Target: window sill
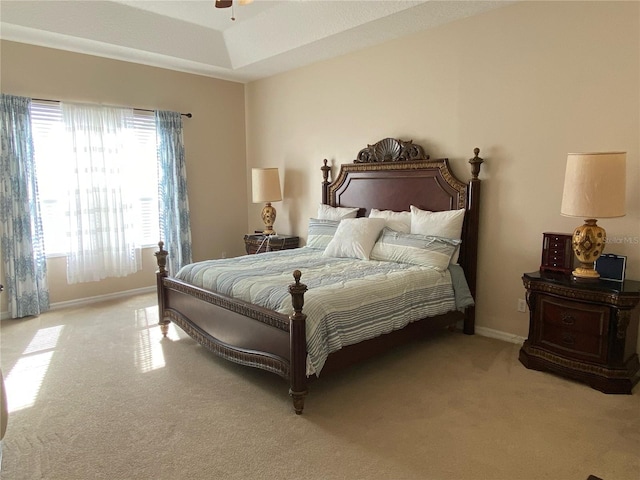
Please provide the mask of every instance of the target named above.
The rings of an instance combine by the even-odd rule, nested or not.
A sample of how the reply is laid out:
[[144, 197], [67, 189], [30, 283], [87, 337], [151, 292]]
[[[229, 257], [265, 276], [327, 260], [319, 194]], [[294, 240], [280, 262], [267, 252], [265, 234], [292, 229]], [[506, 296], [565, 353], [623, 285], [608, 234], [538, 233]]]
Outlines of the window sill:
[[[46, 259], [58, 258], [63, 257], [65, 258], [69, 255], [66, 253], [48, 253], [45, 255]], [[144, 245], [140, 247], [138, 247], [142, 250], [150, 249], [154, 248], [157, 249], [159, 245], [155, 244], [147, 244], [149, 245]]]

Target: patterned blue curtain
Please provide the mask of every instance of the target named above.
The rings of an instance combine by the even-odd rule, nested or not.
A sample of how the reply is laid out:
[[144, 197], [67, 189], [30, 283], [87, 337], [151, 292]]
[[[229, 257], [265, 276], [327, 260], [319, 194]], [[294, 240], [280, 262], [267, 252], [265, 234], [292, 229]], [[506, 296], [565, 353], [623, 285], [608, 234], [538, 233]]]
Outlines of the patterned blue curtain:
[[0, 165], [1, 178], [0, 185], [0, 223], [2, 232], [1, 245], [10, 317], [17, 318], [38, 314], [49, 309], [49, 294], [46, 275], [46, 263], [43, 233], [39, 205], [30, 111], [31, 99], [3, 94], [0, 96], [1, 140]]
[[167, 266], [170, 273], [174, 274], [183, 266], [192, 262], [191, 238], [189, 208], [187, 194], [187, 185], [182, 118], [180, 113], [164, 111], [155, 111], [158, 157], [160, 235], [165, 244], [165, 248], [169, 253], [167, 261]]

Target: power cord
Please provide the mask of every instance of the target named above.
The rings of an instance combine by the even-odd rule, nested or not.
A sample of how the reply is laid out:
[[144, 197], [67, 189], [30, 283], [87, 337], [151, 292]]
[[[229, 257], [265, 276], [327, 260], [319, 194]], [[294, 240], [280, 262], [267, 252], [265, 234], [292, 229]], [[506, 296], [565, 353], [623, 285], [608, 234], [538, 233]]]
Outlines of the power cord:
[[271, 235], [265, 235], [260, 244], [257, 250], [256, 249], [256, 254], [261, 252], [261, 250], [266, 241], [267, 243], [267, 249], [263, 250], [266, 252], [268, 248], [269, 245], [268, 242], [271, 237], [275, 237], [278, 235], [274, 234], [269, 234]]

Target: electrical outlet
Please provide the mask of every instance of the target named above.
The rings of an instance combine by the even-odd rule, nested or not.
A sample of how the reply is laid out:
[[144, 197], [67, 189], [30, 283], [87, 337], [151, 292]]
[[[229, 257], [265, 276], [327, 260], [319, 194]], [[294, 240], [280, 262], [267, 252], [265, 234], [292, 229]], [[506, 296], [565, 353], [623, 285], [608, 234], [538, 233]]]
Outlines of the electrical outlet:
[[517, 311], [520, 312], [525, 313], [526, 311], [526, 303], [524, 299], [518, 299], [517, 307]]
[[227, 257], [227, 252], [223, 251], [221, 254], [221, 258], [224, 259], [228, 258]]

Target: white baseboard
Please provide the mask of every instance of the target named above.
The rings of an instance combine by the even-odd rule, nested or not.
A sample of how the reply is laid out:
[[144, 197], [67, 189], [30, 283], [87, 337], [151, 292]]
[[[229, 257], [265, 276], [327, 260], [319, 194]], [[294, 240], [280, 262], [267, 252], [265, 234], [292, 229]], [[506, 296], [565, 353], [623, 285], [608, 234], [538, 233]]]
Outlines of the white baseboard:
[[491, 338], [497, 339], [511, 343], [517, 344], [521, 344], [527, 339], [521, 336], [485, 327], [475, 327], [475, 333], [479, 335]]
[[[487, 327], [475, 326], [474, 333], [478, 335], [496, 339], [516, 344], [522, 344], [526, 339], [525, 337], [493, 329]], [[461, 321], [456, 325], [459, 330], [463, 331], [463, 322]]]
[[[151, 286], [108, 294], [82, 298], [74, 300], [51, 303], [49, 311], [59, 310], [65, 308], [83, 306], [109, 300], [147, 293], [151, 293], [156, 291], [156, 286]], [[0, 312], [0, 320], [9, 319], [9, 311]]]

